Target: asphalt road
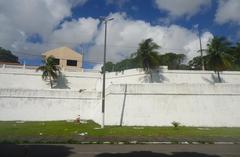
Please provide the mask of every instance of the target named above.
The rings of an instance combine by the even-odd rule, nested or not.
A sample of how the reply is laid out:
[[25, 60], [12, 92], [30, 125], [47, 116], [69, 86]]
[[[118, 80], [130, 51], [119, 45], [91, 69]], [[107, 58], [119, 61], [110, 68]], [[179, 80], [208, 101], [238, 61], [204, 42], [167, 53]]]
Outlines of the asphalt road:
[[0, 145], [0, 157], [240, 157], [240, 145]]

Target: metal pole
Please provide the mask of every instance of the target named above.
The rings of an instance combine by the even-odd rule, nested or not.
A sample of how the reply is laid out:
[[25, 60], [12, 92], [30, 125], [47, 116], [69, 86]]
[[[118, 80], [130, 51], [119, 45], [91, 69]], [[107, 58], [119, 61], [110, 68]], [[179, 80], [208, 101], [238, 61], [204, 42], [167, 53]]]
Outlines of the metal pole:
[[102, 70], [103, 74], [103, 80], [102, 95], [102, 121], [101, 128], [104, 128], [105, 120], [105, 87], [106, 75], [106, 71], [105, 67], [106, 63], [106, 59], [107, 43], [107, 22], [113, 20], [113, 18], [104, 18], [106, 17], [102, 18], [103, 21], [105, 25], [105, 30], [104, 45], [104, 55], [103, 66]]
[[204, 63], [203, 55], [202, 44], [200, 33], [200, 31], [198, 27], [198, 32], [199, 36], [198, 34], [199, 38], [200, 48], [201, 58], [201, 62], [202, 70], [205, 70]]
[[101, 128], [104, 128], [105, 118], [105, 77], [106, 73], [105, 72], [106, 56], [106, 49], [107, 33], [107, 22], [106, 20], [104, 21], [105, 27], [105, 32], [104, 47], [104, 54], [103, 69], [102, 67], [103, 71], [102, 70], [103, 74], [103, 80], [102, 95], [102, 123]]

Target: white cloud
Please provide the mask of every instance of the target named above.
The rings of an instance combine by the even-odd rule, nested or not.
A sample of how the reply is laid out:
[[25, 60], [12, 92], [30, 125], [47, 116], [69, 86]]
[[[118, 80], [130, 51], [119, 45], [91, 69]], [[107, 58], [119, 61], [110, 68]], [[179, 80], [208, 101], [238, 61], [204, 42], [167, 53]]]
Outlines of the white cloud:
[[43, 0], [39, 1], [33, 0], [11, 0], [7, 1], [1, 0], [0, 3], [0, 15], [5, 17], [9, 20], [7, 24], [6, 24], [21, 30], [28, 34], [32, 33], [32, 32], [41, 34], [44, 37], [48, 35], [52, 30], [53, 28], [59, 24], [59, 23], [63, 18], [71, 15], [71, 9], [72, 5], [67, 1], [69, 0]]
[[99, 64], [95, 65], [92, 69], [94, 70], [101, 71], [102, 69], [103, 64]]
[[88, 0], [67, 0], [71, 3], [69, 4], [72, 4], [72, 6], [76, 6], [85, 4]]
[[96, 33], [97, 29], [97, 25], [98, 25], [99, 21], [98, 19], [88, 18], [79, 18], [78, 20], [74, 20], [69, 22], [65, 22], [60, 26], [63, 28], [54, 31], [51, 37], [50, 42], [65, 43], [72, 46], [69, 47], [73, 47], [78, 45], [79, 44], [85, 44], [92, 41], [93, 38]]
[[[76, 48], [85, 44], [89, 45], [89, 52], [86, 54], [85, 59], [102, 63], [103, 52], [104, 30], [102, 26], [98, 28], [99, 20], [90, 17], [86, 18], [82, 17], [78, 19], [63, 21], [63, 19], [72, 15], [71, 8], [77, 5], [82, 5], [86, 0], [79, 1], [63, 0], [44, 0], [40, 1], [32, 0], [14, 0], [4, 1], [0, 0], [0, 23], [1, 27], [0, 32], [0, 46], [18, 52], [30, 53], [34, 55], [39, 55], [46, 50], [61, 46], [68, 46], [72, 48]], [[136, 52], [139, 42], [147, 38], [153, 38], [155, 42], [162, 46], [161, 52], [170, 52], [185, 53], [190, 58], [198, 54], [193, 50], [197, 50], [200, 48], [193, 42], [198, 39], [196, 33], [193, 31], [177, 25], [161, 26], [154, 26], [142, 20], [133, 20], [123, 13], [116, 13], [108, 15], [115, 18], [114, 20], [109, 22], [108, 37], [108, 53], [107, 51], [108, 60], [115, 62], [130, 56], [131, 53]], [[27, 42], [27, 38], [33, 34], [37, 34], [42, 37], [42, 42], [36, 43]], [[203, 35], [203, 40], [208, 39], [211, 34], [209, 32], [209, 36]], [[24, 57], [33, 57], [35, 56], [29, 55]]]
[[167, 11], [170, 17], [180, 17], [185, 16], [189, 18], [196, 14], [197, 13], [202, 11], [203, 10], [204, 10], [210, 6], [211, 6], [211, 0], [155, 0], [155, 2], [158, 8], [161, 10]]
[[238, 0], [220, 0], [218, 4], [218, 9], [217, 9], [215, 17], [215, 21], [220, 24], [223, 24], [228, 22], [232, 22], [236, 23], [240, 25], [240, 18], [239, 14], [240, 8], [240, 1]]
[[[186, 45], [185, 44], [184, 48], [188, 53], [188, 58], [189, 56], [192, 57], [200, 55], [196, 53], [196, 50], [200, 50], [200, 45], [199, 40], [200, 39], [196, 38], [195, 39], [191, 41]], [[202, 34], [201, 39], [202, 45], [202, 49], [205, 50], [207, 49], [207, 45], [209, 42], [211, 38], [212, 40], [213, 36], [210, 32], [206, 32]]]
[[[130, 56], [131, 53], [136, 52], [139, 42], [147, 38], [153, 38], [156, 43], [163, 47], [159, 51], [163, 53], [168, 52], [182, 53], [186, 54], [189, 59], [199, 54], [195, 51], [199, 50], [199, 44], [194, 43], [199, 40], [198, 39], [197, 33], [192, 30], [189, 30], [183, 27], [177, 25], [163, 26], [153, 26], [149, 23], [139, 20], [133, 20], [128, 18], [125, 14], [116, 13], [109, 16], [115, 17], [113, 21], [109, 22], [108, 27], [108, 42], [107, 57], [109, 61], [115, 62]], [[103, 51], [104, 31], [101, 27], [95, 39], [95, 45], [91, 48], [87, 58], [101, 62], [103, 57]], [[212, 36], [210, 32], [205, 32], [202, 37], [203, 45], [206, 45], [208, 39]]]
[[[50, 48], [60, 46], [48, 42], [56, 42], [63, 41], [66, 36], [68, 41], [70, 39], [69, 35], [77, 35], [76, 31], [80, 32], [81, 41], [79, 37], [73, 40], [77, 43], [88, 42], [93, 35], [97, 28], [96, 26], [98, 20], [94, 20], [90, 18], [82, 18], [68, 22], [67, 21], [63, 22], [60, 28], [56, 30], [56, 28], [64, 18], [72, 16], [71, 8], [79, 5], [83, 5], [87, 0], [20, 0], [10, 0], [6, 1], [4, 0], [0, 0], [0, 23], [1, 27], [0, 32], [0, 46], [12, 50], [16, 52], [24, 52], [34, 54], [41, 54], [45, 50]], [[44, 43], [36, 43], [36, 44], [27, 42], [26, 39], [33, 34], [38, 34], [42, 39]], [[86, 26], [90, 27], [85, 34]], [[67, 33], [68, 36], [61, 35], [61, 33], [66, 35]], [[89, 29], [94, 29], [89, 31]]]

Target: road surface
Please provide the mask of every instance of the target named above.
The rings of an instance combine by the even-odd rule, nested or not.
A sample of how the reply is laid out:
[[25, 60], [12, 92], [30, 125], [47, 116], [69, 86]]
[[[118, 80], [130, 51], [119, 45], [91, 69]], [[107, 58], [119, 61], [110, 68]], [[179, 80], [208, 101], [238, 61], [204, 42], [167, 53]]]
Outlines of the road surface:
[[0, 157], [240, 157], [240, 145], [0, 145]]

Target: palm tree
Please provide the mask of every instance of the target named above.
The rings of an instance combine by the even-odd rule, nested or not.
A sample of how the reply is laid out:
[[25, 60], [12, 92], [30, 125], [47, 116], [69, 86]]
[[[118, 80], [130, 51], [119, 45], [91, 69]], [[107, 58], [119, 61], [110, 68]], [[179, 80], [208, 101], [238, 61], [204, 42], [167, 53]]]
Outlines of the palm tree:
[[138, 47], [137, 52], [132, 54], [132, 57], [135, 57], [138, 61], [140, 65], [143, 69], [147, 71], [156, 67], [159, 66], [159, 60], [158, 53], [159, 52], [155, 51], [161, 47], [155, 43], [151, 38], [150, 38], [143, 41], [139, 44], [139, 49]]
[[231, 62], [231, 56], [229, 53], [230, 46], [231, 44], [226, 38], [222, 37], [214, 37], [207, 45], [207, 49], [206, 53], [207, 53], [206, 57], [207, 61], [207, 65], [210, 69], [215, 71], [217, 73], [219, 82], [221, 82], [220, 71], [226, 70], [226, 69], [231, 67], [232, 63]]
[[55, 58], [53, 56], [49, 56], [49, 57], [43, 59], [44, 66], [40, 66], [35, 70], [39, 71], [40, 69], [43, 73], [42, 74], [42, 79], [46, 81], [48, 80], [50, 81], [51, 89], [53, 86], [53, 81], [57, 79], [60, 72], [60, 67], [56, 65]]
[[143, 68], [145, 72], [150, 73], [151, 81], [152, 79], [152, 69], [153, 69], [160, 65], [157, 49], [158, 49], [161, 47], [155, 43], [151, 38], [150, 38], [143, 41], [139, 44], [139, 49], [138, 47], [137, 52], [133, 53], [132, 55], [139, 65], [139, 67], [141, 67]]

